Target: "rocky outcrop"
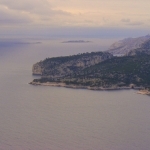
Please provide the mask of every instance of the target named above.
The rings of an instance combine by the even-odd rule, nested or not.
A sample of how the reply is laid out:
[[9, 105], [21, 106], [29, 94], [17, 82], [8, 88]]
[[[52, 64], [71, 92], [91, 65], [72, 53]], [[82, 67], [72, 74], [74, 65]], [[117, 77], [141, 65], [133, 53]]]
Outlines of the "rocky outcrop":
[[140, 94], [145, 95], [150, 95], [150, 91], [145, 89], [146, 90], [140, 90], [136, 93]]
[[107, 52], [93, 52], [91, 53], [87, 53], [70, 56], [61, 57], [49, 58], [48, 58], [43, 61], [37, 63], [33, 65], [33, 69], [32, 70], [33, 74], [40, 75], [41, 75], [44, 77], [46, 76], [54, 78], [58, 78], [66, 76], [68, 76], [74, 72], [77, 73], [86, 68], [99, 63], [105, 60], [109, 59], [113, 57], [113, 55]]
[[32, 74], [35, 75], [42, 75], [43, 70], [43, 66], [41, 62], [34, 64], [32, 68]]
[[144, 36], [136, 38], [127, 38], [123, 40], [121, 40], [111, 45], [109, 49], [108, 48], [108, 52], [114, 55], [126, 55], [132, 50], [136, 49], [141, 48], [142, 45], [149, 40], [150, 40], [150, 35], [145, 35], [147, 36]]
[[150, 39], [148, 40], [141, 45], [141, 47], [130, 51], [127, 55], [130, 56], [139, 55], [146, 54], [150, 55]]

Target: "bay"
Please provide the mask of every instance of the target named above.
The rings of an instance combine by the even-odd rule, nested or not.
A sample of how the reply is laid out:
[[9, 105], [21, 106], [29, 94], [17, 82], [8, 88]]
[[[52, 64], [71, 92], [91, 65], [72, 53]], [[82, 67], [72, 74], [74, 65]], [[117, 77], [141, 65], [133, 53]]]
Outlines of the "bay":
[[150, 126], [150, 97], [145, 95], [138, 95], [136, 90], [107, 91], [94, 91], [79, 89], [72, 89], [59, 87], [39, 86], [34, 86], [27, 84], [36, 76], [32, 76], [32, 65], [35, 63], [48, 57], [62, 56], [94, 51], [104, 50], [114, 41], [107, 39], [88, 39], [89, 43], [61, 43], [64, 41], [71, 40], [69, 39], [18, 39], [5, 39], [0, 41], [0, 122], [0, 149], [3, 150], [128, 150], [149, 150], [150, 146]]

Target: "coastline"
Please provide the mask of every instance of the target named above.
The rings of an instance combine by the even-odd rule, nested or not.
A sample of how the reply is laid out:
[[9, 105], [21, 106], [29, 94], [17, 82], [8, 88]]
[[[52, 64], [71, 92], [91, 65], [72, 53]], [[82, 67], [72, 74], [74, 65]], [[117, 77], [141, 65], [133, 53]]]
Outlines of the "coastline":
[[136, 93], [140, 94], [145, 95], [150, 95], [150, 91], [146, 90], [140, 90]]
[[28, 83], [33, 85], [48, 86], [63, 87], [67, 88], [80, 89], [95, 90], [122, 90], [131, 89], [140, 90], [136, 93], [141, 94], [143, 94], [138, 92], [141, 91], [142, 87], [133, 87], [135, 88], [129, 87], [118, 87], [114, 86], [110, 87], [103, 88], [105, 87], [92, 87], [88, 86], [76, 85], [70, 84], [72, 85], [68, 85], [64, 83], [50, 82], [43, 83], [37, 82], [35, 82], [31, 81], [33, 82]]

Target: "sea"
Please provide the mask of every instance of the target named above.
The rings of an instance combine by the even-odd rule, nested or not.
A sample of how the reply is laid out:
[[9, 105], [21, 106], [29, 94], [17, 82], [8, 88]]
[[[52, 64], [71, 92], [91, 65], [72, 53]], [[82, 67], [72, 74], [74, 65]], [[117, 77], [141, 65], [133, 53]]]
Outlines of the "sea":
[[61, 87], [41, 86], [34, 86], [27, 83], [31, 82], [34, 78], [39, 78], [39, 76], [32, 76], [32, 65], [46, 58], [70, 55], [95, 51], [104, 51], [116, 40], [108, 39], [74, 39], [77, 40], [84, 40], [89, 42], [78, 43], [66, 42], [71, 39], [53, 38], [46, 39], [38, 38], [5, 38], [0, 40], [0, 150], [150, 150], [150, 97], [146, 95], [139, 95], [136, 90], [101, 91], [95, 91], [83, 89], [73, 89]]

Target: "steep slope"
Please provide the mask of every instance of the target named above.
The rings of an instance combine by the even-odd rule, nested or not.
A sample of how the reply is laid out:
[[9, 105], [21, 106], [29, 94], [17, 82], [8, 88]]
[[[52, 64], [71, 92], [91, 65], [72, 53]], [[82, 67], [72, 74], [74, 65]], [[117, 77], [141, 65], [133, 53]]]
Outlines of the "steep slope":
[[144, 54], [140, 55], [131, 56], [117, 57], [113, 57], [110, 59], [108, 59], [97, 64], [87, 67], [83, 69], [78, 72], [74, 71], [69, 75], [67, 75], [63, 78], [59, 78], [43, 77], [40, 79], [36, 79], [30, 84], [37, 84], [50, 82], [49, 83], [55, 82], [56, 83], [62, 83], [66, 85], [73, 85], [81, 87], [91, 87], [95, 89], [108, 88], [114, 89], [124, 87], [130, 88], [133, 87], [149, 87], [150, 85], [150, 55]]
[[75, 78], [79, 78], [84, 77], [87, 79], [95, 79], [97, 83], [93, 83], [93, 85], [104, 86], [104, 87], [109, 86], [107, 87], [115, 85], [118, 86], [130, 86], [130, 84], [134, 84], [136, 86], [150, 86], [150, 55], [146, 55], [142, 54], [144, 55], [140, 55], [121, 57], [115, 57], [109, 60], [107, 60], [96, 65], [90, 67], [83, 70], [83, 72], [76, 76], [78, 77]]
[[140, 48], [134, 49], [130, 51], [127, 55], [130, 56], [136, 55], [149, 54], [150, 56], [150, 39], [148, 40], [142, 44]]
[[108, 48], [108, 52], [113, 54], [114, 55], [124, 55], [128, 54], [131, 50], [141, 48], [142, 44], [148, 41], [149, 39], [150, 41], [150, 35], [145, 35], [147, 36], [144, 36], [136, 38], [128, 38], [117, 42], [111, 45], [109, 49]]
[[107, 52], [94, 52], [90, 53], [87, 53], [70, 56], [69, 56], [60, 57], [48, 58], [43, 61], [37, 63], [33, 65], [33, 66], [32, 70], [33, 74], [37, 74], [48, 77], [57, 78], [58, 78], [70, 75], [71, 74], [74, 72], [78, 72], [84, 69], [85, 68], [89, 67], [105, 60], [109, 59], [113, 57], [113, 55]]

